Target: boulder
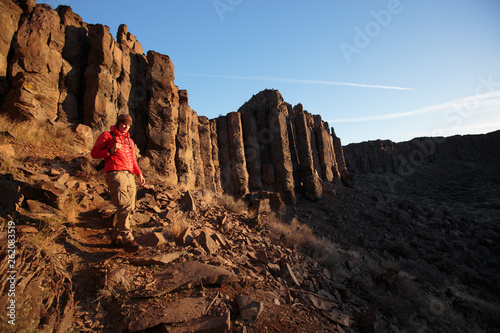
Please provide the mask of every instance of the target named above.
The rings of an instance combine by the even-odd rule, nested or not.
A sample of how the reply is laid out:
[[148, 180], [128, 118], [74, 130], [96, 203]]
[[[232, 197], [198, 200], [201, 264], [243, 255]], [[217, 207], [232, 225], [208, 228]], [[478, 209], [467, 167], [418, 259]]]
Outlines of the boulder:
[[244, 320], [250, 323], [255, 323], [257, 319], [261, 313], [264, 307], [263, 303], [254, 300], [251, 296], [245, 295], [236, 295], [236, 302], [238, 306], [240, 316]]
[[23, 195], [21, 194], [20, 187], [14, 180], [13, 175], [9, 174], [4, 175], [0, 174], [0, 215], [3, 216], [14, 213], [23, 200]]
[[228, 283], [238, 282], [239, 278], [233, 273], [223, 268], [213, 266], [195, 261], [185, 261], [171, 266], [155, 276], [155, 280], [146, 288], [139, 289], [135, 293], [135, 297], [157, 297], [171, 292], [181, 288], [184, 288], [201, 284], [206, 285]]
[[213, 303], [213, 298], [209, 297], [187, 297], [160, 303], [155, 300], [146, 300], [135, 303], [130, 310], [130, 320], [128, 327], [128, 332], [136, 332], [145, 330], [161, 324], [165, 324], [180, 323], [199, 318], [206, 314], [209, 307]]

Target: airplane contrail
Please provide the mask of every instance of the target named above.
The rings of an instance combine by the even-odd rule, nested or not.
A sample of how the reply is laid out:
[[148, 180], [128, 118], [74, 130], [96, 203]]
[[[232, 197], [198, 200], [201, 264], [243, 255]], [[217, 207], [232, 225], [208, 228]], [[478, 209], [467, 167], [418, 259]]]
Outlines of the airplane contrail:
[[176, 73], [176, 75], [180, 75], [202, 77], [220, 78], [227, 79], [250, 80], [260, 80], [265, 81], [284, 82], [289, 83], [308, 84], [327, 85], [344, 86], [348, 86], [366, 88], [386, 89], [393, 90], [415, 90], [412, 88], [394, 86], [378, 85], [343, 82], [320, 80], [294, 79], [286, 78], [269, 77], [247, 76], [224, 75], [208, 74], [180, 73]]
[[494, 91], [492, 92], [469, 96], [438, 104], [424, 107], [406, 112], [393, 113], [350, 118], [332, 119], [328, 120], [329, 122], [340, 123], [364, 122], [386, 120], [390, 119], [406, 117], [428, 113], [439, 112], [444, 112], [452, 110], [459, 111], [464, 114], [469, 115], [484, 112], [493, 108], [500, 108], [500, 91]]

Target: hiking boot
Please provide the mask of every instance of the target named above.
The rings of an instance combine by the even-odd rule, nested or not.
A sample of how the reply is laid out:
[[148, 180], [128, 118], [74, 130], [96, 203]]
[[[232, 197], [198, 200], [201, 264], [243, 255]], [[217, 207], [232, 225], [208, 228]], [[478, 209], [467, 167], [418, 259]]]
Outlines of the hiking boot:
[[135, 252], [143, 248], [131, 237], [118, 236], [118, 237], [112, 239], [111, 244], [112, 246], [121, 247], [127, 252]]
[[141, 247], [134, 239], [130, 239], [132, 240], [127, 240], [122, 243], [122, 247], [126, 250], [125, 251], [130, 253], [135, 252], [142, 249], [142, 245]]

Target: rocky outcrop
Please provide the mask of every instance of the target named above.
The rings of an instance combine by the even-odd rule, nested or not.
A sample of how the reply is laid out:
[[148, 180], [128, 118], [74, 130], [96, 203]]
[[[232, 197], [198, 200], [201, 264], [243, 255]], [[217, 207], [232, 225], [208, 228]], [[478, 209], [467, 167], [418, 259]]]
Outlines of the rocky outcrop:
[[212, 120], [198, 115], [189, 105], [188, 92], [175, 86], [174, 66], [168, 56], [149, 50], [145, 56], [141, 45], [124, 24], [120, 26], [115, 39], [107, 26], [100, 24], [87, 24], [67, 6], [60, 6], [55, 10], [49, 6], [28, 1], [5, 0], [1, 2], [2, 13], [0, 47], [0, 97], [2, 101], [2, 112], [19, 119], [47, 119], [77, 125], [86, 125], [94, 132], [104, 131], [114, 124], [119, 114], [129, 113], [135, 122], [131, 132], [142, 156], [148, 156], [151, 165], [162, 174], [168, 183], [184, 189], [204, 188], [241, 197], [264, 191], [280, 192], [287, 203], [295, 203], [300, 196], [316, 201], [322, 196], [322, 182], [332, 182], [341, 179], [345, 173], [338, 162], [343, 160], [341, 149], [335, 146], [327, 123], [303, 110], [302, 104], [292, 108], [276, 90], [266, 90], [254, 96], [237, 111]]
[[391, 173], [404, 175], [417, 167], [434, 163], [445, 162], [468, 162], [495, 163], [500, 161], [500, 130], [483, 135], [470, 135], [446, 137], [428, 137], [416, 138], [410, 141], [397, 143], [387, 140], [378, 140], [343, 146], [347, 169], [355, 173]]

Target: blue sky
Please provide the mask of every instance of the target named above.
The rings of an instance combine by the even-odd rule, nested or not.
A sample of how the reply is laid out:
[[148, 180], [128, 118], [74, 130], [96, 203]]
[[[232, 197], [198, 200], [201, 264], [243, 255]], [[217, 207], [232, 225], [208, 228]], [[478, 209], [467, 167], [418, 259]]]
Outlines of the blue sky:
[[316, 0], [312, 1], [284, 0], [120, 0], [46, 0], [51, 6], [68, 5], [88, 23], [101, 23], [109, 26], [114, 37], [120, 24], [127, 24], [131, 33], [137, 36], [145, 51], [153, 50], [170, 56], [175, 66], [177, 86], [189, 91], [190, 105], [198, 114], [212, 118], [235, 111], [255, 94], [264, 89], [277, 89], [290, 104], [302, 103], [310, 113], [318, 114], [333, 127], [343, 144], [379, 139], [405, 141], [415, 137], [485, 133], [500, 129], [500, 0]]

